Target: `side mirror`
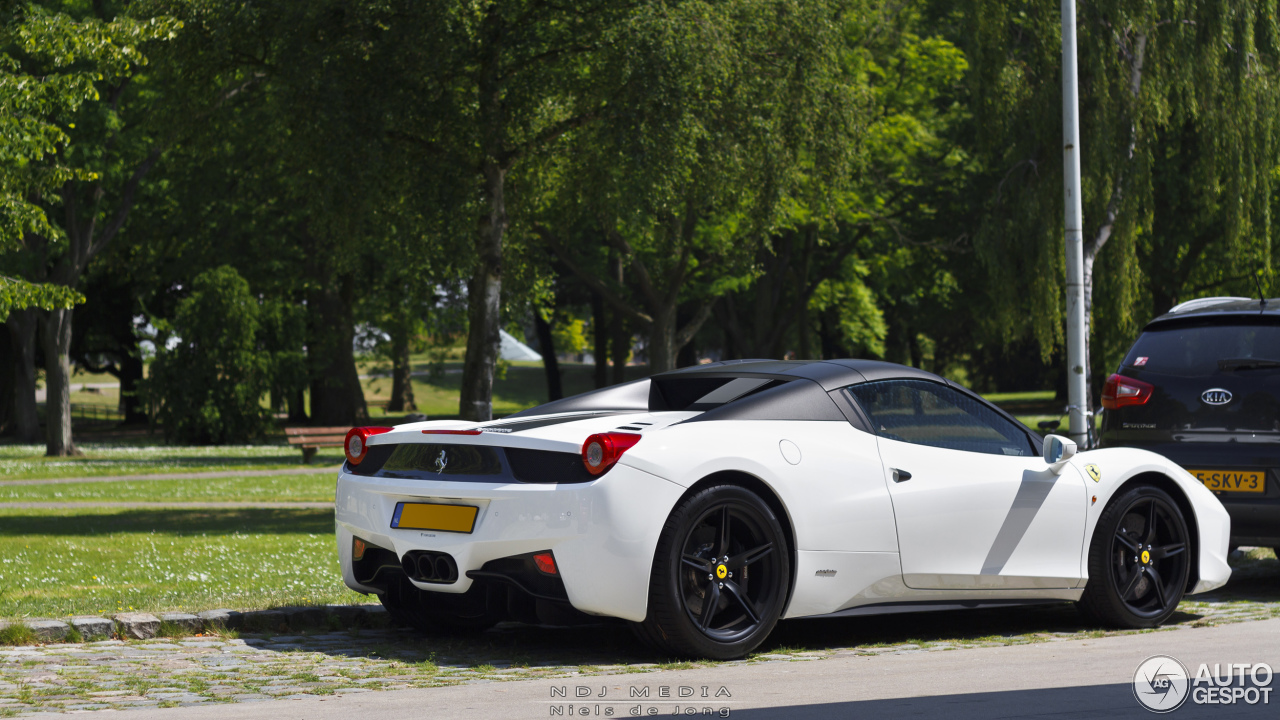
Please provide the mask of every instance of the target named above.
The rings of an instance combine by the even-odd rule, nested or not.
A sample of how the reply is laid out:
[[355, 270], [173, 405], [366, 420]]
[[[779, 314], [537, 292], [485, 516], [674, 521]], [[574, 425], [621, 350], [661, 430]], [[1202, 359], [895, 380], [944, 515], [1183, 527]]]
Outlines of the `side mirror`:
[[1042, 457], [1047, 464], [1054, 465], [1064, 462], [1074, 456], [1077, 451], [1077, 443], [1057, 435], [1049, 435], [1044, 438], [1042, 449]]

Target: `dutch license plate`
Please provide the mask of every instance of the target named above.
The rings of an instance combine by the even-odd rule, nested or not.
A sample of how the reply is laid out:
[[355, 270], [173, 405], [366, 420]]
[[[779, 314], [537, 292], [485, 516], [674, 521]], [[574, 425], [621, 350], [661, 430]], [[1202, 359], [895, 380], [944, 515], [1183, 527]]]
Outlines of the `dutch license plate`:
[[1216, 470], [1194, 469], [1187, 470], [1198, 479], [1209, 489], [1218, 492], [1234, 492], [1263, 493], [1265, 489], [1265, 471]]
[[445, 504], [411, 503], [402, 502], [397, 505], [391, 521], [391, 528], [445, 531], [450, 532], [469, 533], [473, 531], [478, 508], [473, 506]]

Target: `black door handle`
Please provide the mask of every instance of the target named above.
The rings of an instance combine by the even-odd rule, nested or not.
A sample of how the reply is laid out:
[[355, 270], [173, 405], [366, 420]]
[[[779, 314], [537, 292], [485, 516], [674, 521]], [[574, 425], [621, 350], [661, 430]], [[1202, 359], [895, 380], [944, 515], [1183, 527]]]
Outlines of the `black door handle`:
[[907, 471], [895, 468], [891, 468], [893, 481], [899, 483], [912, 479], [912, 474]]

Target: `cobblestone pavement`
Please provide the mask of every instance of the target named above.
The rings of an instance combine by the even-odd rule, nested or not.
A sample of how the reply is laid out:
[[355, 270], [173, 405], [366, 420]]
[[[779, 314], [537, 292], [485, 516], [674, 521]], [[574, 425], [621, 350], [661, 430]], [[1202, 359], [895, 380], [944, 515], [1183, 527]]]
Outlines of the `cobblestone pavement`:
[[[231, 703], [521, 679], [649, 672], [657, 669], [690, 668], [720, 663], [656, 662], [621, 623], [572, 628], [531, 627], [505, 623], [476, 637], [450, 639], [426, 638], [402, 629], [331, 631], [285, 635], [249, 634], [1, 648], [0, 653], [0, 717], [99, 709]], [[1087, 625], [1069, 604], [1019, 608], [783, 622], [762, 651], [737, 663], [816, 661], [837, 656], [949, 651], [977, 647], [1060, 641], [1131, 633], [1099, 630]], [[1233, 559], [1237, 572], [1228, 588], [1184, 602], [1167, 627], [1154, 632], [1195, 632], [1199, 627], [1280, 617], [1280, 566], [1267, 549]]]

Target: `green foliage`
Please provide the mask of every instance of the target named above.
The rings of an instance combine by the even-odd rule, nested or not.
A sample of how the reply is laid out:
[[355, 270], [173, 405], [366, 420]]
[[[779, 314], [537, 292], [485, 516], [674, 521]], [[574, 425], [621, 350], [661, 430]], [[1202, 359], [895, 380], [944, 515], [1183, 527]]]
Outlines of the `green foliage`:
[[242, 443], [262, 435], [267, 426], [268, 414], [260, 403], [272, 380], [271, 354], [262, 345], [262, 307], [249, 291], [248, 283], [231, 267], [225, 266], [199, 274], [192, 284], [192, 293], [178, 304], [174, 319], [161, 330], [145, 391], [150, 400], [158, 406], [157, 416], [163, 427], [166, 439], [172, 443], [204, 444]]
[[71, 288], [54, 284], [32, 283], [16, 278], [0, 276], [0, 323], [3, 323], [11, 311], [34, 307], [44, 309], [69, 308], [86, 300], [83, 295]]

